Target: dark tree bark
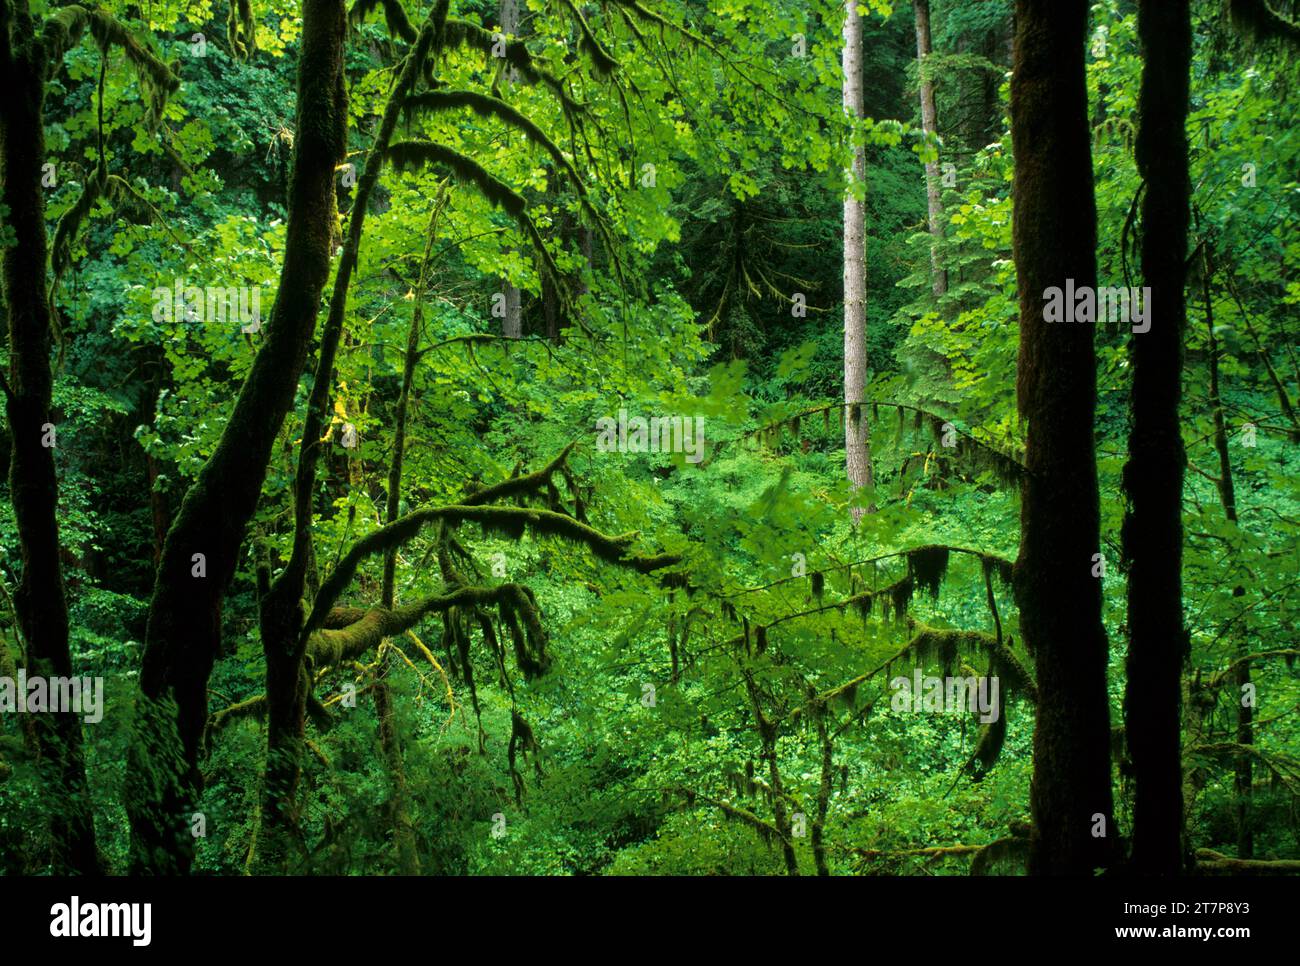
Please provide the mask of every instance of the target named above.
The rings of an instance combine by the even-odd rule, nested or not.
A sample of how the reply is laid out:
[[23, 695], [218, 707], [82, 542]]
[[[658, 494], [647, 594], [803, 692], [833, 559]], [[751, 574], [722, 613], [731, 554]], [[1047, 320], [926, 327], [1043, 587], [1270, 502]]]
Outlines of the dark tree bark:
[[1180, 741], [1182, 668], [1189, 646], [1182, 613], [1181, 578], [1182, 542], [1181, 506], [1185, 456], [1179, 422], [1183, 331], [1185, 327], [1185, 265], [1190, 194], [1185, 133], [1191, 53], [1189, 0], [1140, 0], [1138, 26], [1144, 61], [1139, 100], [1141, 123], [1136, 142], [1137, 165], [1144, 183], [1141, 253], [1144, 283], [1150, 287], [1149, 331], [1132, 334], [1131, 426], [1123, 484], [1128, 504], [1123, 525], [1123, 548], [1128, 567], [1128, 649], [1124, 729], [1135, 775], [1131, 867], [1136, 873], [1172, 875], [1183, 869], [1183, 809]]
[[1030, 870], [1033, 874], [1088, 874], [1110, 863], [1113, 830], [1109, 751], [1110, 732], [1106, 680], [1108, 646], [1101, 620], [1101, 581], [1092, 575], [1099, 548], [1099, 501], [1094, 443], [1095, 359], [1092, 327], [1073, 322], [1050, 324], [1044, 320], [1044, 291], [1073, 279], [1075, 287], [1096, 285], [1095, 248], [1096, 228], [1084, 64], [1087, 0], [1017, 0], [1011, 111], [1015, 159], [1013, 249], [1018, 272], [1020, 337], [1017, 386], [1018, 410], [1027, 421], [1026, 462], [1028, 473], [1022, 490], [1021, 543], [1013, 578], [1024, 640], [1035, 659], [1039, 698], [1034, 744]]
[[274, 440], [291, 405], [306, 362], [329, 266], [335, 217], [335, 168], [345, 155], [348, 100], [342, 72], [347, 11], [341, 0], [303, 0], [295, 143], [286, 244], [278, 292], [264, 341], [216, 448], [184, 498], [166, 539], [150, 605], [140, 685], [142, 694], [129, 763], [127, 807], [132, 823], [132, 867], [143, 872], [188, 872], [193, 851], [189, 814], [201, 789], [198, 754], [207, 716], [207, 683], [219, 645], [223, 599], [235, 571], [248, 522], [256, 508]]
[[[0, 280], [8, 326], [10, 362], [8, 378], [3, 385], [11, 441], [9, 483], [22, 559], [22, 574], [12, 596], [23, 643], [27, 673], [47, 677], [72, 675], [67, 604], [59, 554], [58, 485], [54, 454], [58, 440], [52, 412], [51, 327], [42, 167], [46, 160], [43, 109], [48, 55], [24, 0], [0, 0], [0, 87], [4, 92], [0, 121], [0, 173], [6, 224], [17, 241], [0, 251]], [[74, 713], [39, 714], [33, 728], [51, 816], [51, 867], [56, 874], [92, 874], [100, 871], [82, 749], [81, 721]]]

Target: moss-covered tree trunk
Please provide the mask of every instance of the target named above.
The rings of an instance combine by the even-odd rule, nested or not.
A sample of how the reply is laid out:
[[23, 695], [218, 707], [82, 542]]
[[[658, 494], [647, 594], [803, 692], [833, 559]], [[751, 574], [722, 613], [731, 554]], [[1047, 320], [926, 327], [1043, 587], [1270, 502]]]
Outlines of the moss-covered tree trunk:
[[[392, 783], [388, 812], [393, 832], [397, 869], [404, 875], [419, 875], [420, 863], [415, 832], [410, 816], [403, 749], [394, 718], [392, 691], [385, 678], [392, 663], [390, 656], [386, 654], [372, 692], [379, 728], [380, 742]], [[405, 352], [402, 382], [394, 416], [394, 449], [388, 474], [385, 521], [390, 524], [399, 519], [409, 403], [419, 354], [419, 339], [423, 326], [423, 305], [427, 291], [438, 218], [444, 202], [440, 195], [431, 219], [414, 296], [414, 304]], [[396, 562], [398, 546], [391, 546], [384, 553], [381, 598], [383, 608], [393, 610], [396, 600]]]
[[348, 102], [342, 73], [347, 10], [341, 0], [303, 0], [294, 155], [284, 260], [267, 333], [217, 447], [186, 494], [167, 536], [150, 604], [141, 679], [141, 697], [129, 763], [127, 807], [132, 827], [132, 866], [143, 872], [188, 872], [193, 850], [189, 814], [201, 789], [197, 756], [207, 716], [207, 684], [220, 641], [222, 601], [238, 564], [247, 525], [256, 508], [274, 440], [292, 403], [305, 366], [329, 266], [335, 217], [335, 168], [345, 154]]
[[1084, 67], [1088, 0], [1017, 0], [1011, 111], [1015, 158], [1013, 248], [1018, 276], [1020, 339], [1017, 384], [1018, 410], [1027, 422], [1026, 463], [1028, 471], [1022, 492], [1021, 545], [1013, 577], [1023, 637], [1035, 659], [1039, 697], [1034, 742], [1030, 871], [1037, 874], [1087, 874], [1109, 864], [1113, 837], [1109, 750], [1110, 733], [1106, 678], [1108, 646], [1101, 620], [1102, 581], [1094, 576], [1099, 550], [1099, 499], [1094, 445], [1095, 363], [1093, 326], [1070, 321], [1049, 324], [1044, 318], [1045, 291], [1054, 286], [1096, 287], [1096, 227]]
[[[914, 0], [915, 27], [922, 126], [926, 138], [937, 138], [937, 116], [933, 79], [927, 75], [926, 61], [931, 53], [930, 0]], [[931, 270], [932, 294], [937, 298], [947, 292], [947, 274], [940, 262], [939, 246], [943, 238], [943, 212], [941, 194], [939, 162], [937, 156], [924, 165], [927, 197], [928, 228], [933, 240], [931, 246]]]
[[[8, 324], [9, 374], [3, 386], [11, 441], [9, 483], [23, 570], [12, 597], [25, 650], [25, 667], [29, 676], [72, 676], [67, 605], [59, 556], [58, 485], [54, 456], [59, 440], [52, 409], [51, 324], [47, 274], [47, 246], [41, 167], [46, 163], [43, 109], [47, 55], [24, 0], [0, 0], [0, 80], [5, 104], [0, 112], [0, 173], [5, 226], [15, 238], [0, 251], [0, 280]], [[39, 714], [33, 725], [51, 823], [51, 868], [58, 874], [91, 874], [100, 871], [83, 756], [81, 722], [73, 712]]]
[[350, 282], [358, 259], [368, 205], [383, 166], [383, 162], [405, 99], [411, 92], [448, 11], [444, 0], [422, 29], [407, 56], [367, 156], [349, 218], [348, 229], [334, 280], [330, 309], [322, 332], [312, 391], [308, 400], [295, 483], [295, 532], [290, 560], [262, 601], [261, 636], [267, 667], [268, 739], [260, 868], [279, 871], [297, 834], [297, 795], [309, 684], [302, 604], [308, 593], [306, 581], [313, 554], [312, 538], [313, 494], [334, 383], [334, 363], [343, 332]]
[[1191, 55], [1189, 0], [1140, 0], [1138, 26], [1144, 61], [1139, 100], [1140, 123], [1135, 156], [1144, 184], [1141, 255], [1144, 282], [1151, 292], [1147, 307], [1150, 329], [1131, 335], [1132, 382], [1131, 425], [1123, 484], [1128, 504], [1123, 525], [1123, 549], [1128, 568], [1128, 650], [1125, 708], [1126, 738], [1135, 774], [1131, 866], [1138, 873], [1173, 875], [1183, 867], [1183, 811], [1180, 739], [1182, 667], [1187, 655], [1187, 637], [1183, 622], [1181, 576], [1182, 542], [1181, 504], [1185, 457], [1179, 421], [1183, 334], [1185, 326], [1185, 264], [1190, 193], [1185, 132]]

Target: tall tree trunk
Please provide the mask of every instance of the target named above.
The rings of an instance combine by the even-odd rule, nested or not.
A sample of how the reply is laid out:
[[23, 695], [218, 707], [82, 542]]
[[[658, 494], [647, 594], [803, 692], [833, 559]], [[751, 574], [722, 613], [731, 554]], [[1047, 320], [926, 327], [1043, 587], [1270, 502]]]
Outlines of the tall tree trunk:
[[346, 11], [343, 0], [303, 0], [295, 144], [284, 260], [267, 334], [216, 448], [186, 494], [167, 536], [150, 606], [140, 684], [142, 693], [128, 767], [127, 808], [132, 827], [132, 864], [137, 870], [166, 873], [187, 872], [194, 853], [189, 814], [202, 787], [197, 756], [207, 716], [207, 683], [219, 645], [223, 599], [235, 571], [248, 522], [256, 509], [272, 446], [293, 400], [306, 361], [329, 268], [336, 214], [335, 169], [345, 155], [348, 103], [343, 72]]
[[[418, 875], [421, 871], [416, 839], [407, 804], [407, 790], [401, 741], [394, 724], [392, 692], [385, 679], [392, 659], [386, 654], [383, 667], [372, 693], [379, 726], [381, 745], [393, 783], [388, 814], [393, 831], [398, 870], [404, 875]], [[399, 517], [409, 401], [419, 354], [419, 339], [423, 321], [423, 305], [427, 290], [438, 219], [446, 196], [439, 195], [432, 215], [415, 292], [414, 306], [407, 340], [402, 383], [395, 411], [394, 448], [388, 476], [385, 522], [392, 523]], [[398, 548], [392, 545], [384, 553], [381, 598], [382, 607], [392, 610], [396, 601], [395, 575]]]
[[[929, 0], [914, 0], [920, 102], [923, 131], [928, 141], [937, 139], [937, 121], [933, 80], [927, 76], [925, 63], [931, 52], [931, 37]], [[940, 263], [939, 245], [943, 239], [943, 211], [941, 198], [939, 162], [937, 158], [926, 162], [925, 167], [929, 231], [933, 239], [931, 247], [932, 294], [937, 298], [947, 292], [947, 275]]]
[[261, 601], [260, 629], [267, 666], [268, 742], [261, 868], [279, 870], [288, 858], [287, 848], [298, 837], [296, 796], [301, 767], [301, 751], [305, 736], [305, 712], [310, 683], [305, 662], [307, 640], [302, 633], [306, 615], [301, 608], [308, 592], [306, 581], [313, 554], [312, 532], [313, 494], [334, 384], [334, 362], [343, 331], [350, 281], [358, 259], [367, 210], [404, 102], [413, 88], [447, 13], [447, 1], [441, 0], [413, 43], [389, 99], [365, 163], [348, 220], [348, 228], [333, 285], [329, 312], [322, 332], [312, 388], [307, 404], [295, 483], [293, 549], [288, 563]]
[[1099, 549], [1099, 501], [1093, 431], [1096, 398], [1094, 336], [1091, 326], [1069, 321], [1049, 325], [1043, 315], [1047, 288], [1095, 286], [1096, 219], [1090, 152], [1084, 60], [1088, 0], [1017, 0], [1014, 70], [1011, 88], [1012, 133], [1015, 156], [1013, 248], [1018, 275], [1020, 335], [1017, 386], [1018, 409], [1027, 422], [1026, 477], [1022, 492], [1021, 541], [1014, 582], [1023, 638], [1035, 659], [1039, 699], [1035, 734], [1029, 871], [1035, 874], [1087, 874], [1110, 863], [1113, 836], [1106, 636], [1101, 621], [1102, 584], [1093, 574]]
[[1139, 100], [1141, 123], [1136, 142], [1136, 161], [1145, 186], [1142, 210], [1142, 262], [1144, 283], [1151, 288], [1147, 307], [1150, 330], [1132, 335], [1131, 427], [1123, 483], [1128, 503], [1122, 534], [1128, 569], [1128, 650], [1125, 707], [1126, 735], [1135, 783], [1131, 867], [1140, 874], [1176, 875], [1183, 867], [1183, 808], [1180, 740], [1182, 667], [1189, 647], [1182, 613], [1181, 582], [1182, 536], [1181, 507], [1185, 457], [1179, 421], [1183, 334], [1185, 326], [1185, 264], [1190, 195], [1185, 129], [1192, 44], [1189, 0], [1139, 0], [1138, 29], [1144, 60]]
[[[864, 402], [867, 371], [865, 300], [866, 288], [865, 232], [866, 202], [855, 197], [857, 192], [865, 192], [866, 172], [865, 145], [856, 143], [859, 132], [854, 131], [843, 216], [844, 380], [846, 471], [852, 490], [872, 485], [872, 468], [869, 444], [869, 422]], [[858, 0], [846, 0], [842, 58], [844, 110], [854, 124], [865, 117], [862, 74], [863, 42], [862, 20], [857, 11]], [[864, 511], [854, 507], [852, 517], [857, 524]]]
[[[520, 338], [522, 334], [522, 302], [520, 288], [503, 279], [504, 313], [502, 324], [502, 334], [508, 338]], [[501, 31], [508, 37], [518, 37], [520, 30], [520, 15], [519, 0], [501, 0], [500, 10]], [[506, 66], [503, 87], [509, 88], [511, 81], [511, 68]]]
[[[1214, 429], [1214, 441], [1219, 465], [1218, 490], [1226, 519], [1235, 526], [1238, 519], [1235, 501], [1235, 487], [1230, 457], [1227, 430], [1220, 389], [1219, 354], [1213, 314], [1212, 291], [1213, 263], [1208, 242], [1202, 241], [1202, 290], [1205, 307], [1208, 342], [1210, 397]], [[1250, 800], [1253, 790], [1253, 760], [1248, 754], [1238, 754], [1235, 759], [1234, 782], [1236, 795], [1237, 843], [1237, 859], [1253, 859], [1253, 832], [1250, 819]], [[1249, 650], [1244, 637], [1237, 631], [1235, 684], [1236, 744], [1245, 747], [1253, 745], [1253, 703], [1247, 703], [1243, 698], [1252, 684], [1251, 663], [1244, 659]], [[1238, 585], [1233, 592], [1235, 597], [1245, 595], [1244, 587]]]
[[[45, 154], [43, 106], [47, 56], [24, 0], [0, 0], [0, 86], [4, 91], [4, 109], [0, 111], [0, 172], [5, 222], [17, 242], [0, 249], [0, 280], [8, 323], [9, 376], [3, 387], [11, 441], [9, 483], [22, 561], [22, 574], [13, 594], [15, 616], [24, 643], [26, 671], [33, 676], [72, 677], [68, 613], [59, 554], [58, 483], [53, 451], [58, 442], [52, 414], [51, 324], [47, 275], [47, 243], [41, 180]], [[64, 711], [36, 716], [35, 730], [42, 777], [48, 783], [51, 830], [51, 868], [58, 874], [92, 874], [100, 871], [82, 749], [81, 722], [74, 713]]]

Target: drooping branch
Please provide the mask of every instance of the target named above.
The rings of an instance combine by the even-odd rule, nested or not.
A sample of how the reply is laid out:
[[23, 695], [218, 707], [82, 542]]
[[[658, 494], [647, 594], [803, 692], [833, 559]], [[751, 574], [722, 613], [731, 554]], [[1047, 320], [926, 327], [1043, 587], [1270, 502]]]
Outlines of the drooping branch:
[[683, 788], [678, 791], [686, 800], [688, 804], [693, 805], [698, 801], [720, 810], [729, 818], [751, 827], [766, 841], [778, 841], [789, 845], [789, 841], [776, 826], [746, 809], [692, 790]]
[[367, 609], [360, 618], [343, 628], [315, 630], [308, 638], [306, 657], [315, 671], [360, 658], [378, 645], [383, 638], [396, 636], [412, 628], [428, 614], [444, 612], [455, 606], [481, 606], [505, 603], [509, 608], [530, 607], [532, 599], [527, 589], [517, 584], [503, 584], [495, 587], [463, 586], [446, 593], [426, 598], [411, 604], [392, 608], [378, 606]]
[[410, 43], [416, 41], [417, 33], [399, 0], [355, 0], [349, 12], [349, 22], [354, 27], [364, 22], [367, 16], [378, 7], [382, 6], [389, 33]]
[[534, 222], [526, 209], [526, 202], [520, 194], [490, 173], [475, 160], [442, 144], [418, 140], [396, 142], [388, 147], [387, 156], [397, 171], [407, 170], [426, 165], [441, 165], [449, 168], [459, 181], [473, 184], [489, 202], [504, 209], [528, 237], [534, 248], [544, 271], [558, 287], [561, 282], [561, 273]]
[[553, 485], [553, 477], [558, 473], [565, 474], [567, 469], [567, 460], [577, 442], [569, 444], [547, 465], [531, 473], [514, 476], [495, 484], [469, 491], [460, 501], [463, 506], [478, 506], [516, 497], [535, 494]]
[[584, 212], [601, 233], [608, 248], [613, 244], [606, 221], [592, 204], [586, 186], [573, 163], [554, 141], [529, 117], [500, 98], [470, 90], [437, 89], [420, 93], [407, 98], [406, 107], [413, 110], [451, 110], [467, 108], [484, 118], [494, 118], [524, 133], [528, 140], [545, 150], [573, 187]]
[[477, 48], [489, 57], [494, 57], [494, 50], [500, 50], [505, 62], [516, 71], [519, 78], [528, 84], [546, 87], [556, 97], [569, 120], [576, 123], [582, 111], [582, 106], [569, 95], [563, 82], [553, 73], [544, 67], [530, 53], [522, 40], [506, 41], [493, 33], [472, 22], [457, 18], [448, 18], [446, 40], [448, 46], [468, 46]]
[[1249, 665], [1264, 659], [1279, 657], [1292, 661], [1300, 656], [1300, 649], [1272, 649], [1264, 651], [1242, 655], [1236, 658], [1225, 667], [1214, 673], [1206, 684], [1207, 688], [1216, 688], [1221, 686], [1231, 678], [1235, 678], [1237, 671], [1240, 667]]
[[87, 29], [103, 51], [112, 45], [121, 49], [136, 71], [147, 96], [148, 118], [152, 124], [160, 119], [167, 97], [178, 89], [180, 80], [169, 65], [140, 41], [127, 27], [105, 12], [73, 4], [58, 9], [44, 21], [42, 39], [48, 57], [47, 70], [51, 78], [60, 69], [64, 55], [76, 44]]

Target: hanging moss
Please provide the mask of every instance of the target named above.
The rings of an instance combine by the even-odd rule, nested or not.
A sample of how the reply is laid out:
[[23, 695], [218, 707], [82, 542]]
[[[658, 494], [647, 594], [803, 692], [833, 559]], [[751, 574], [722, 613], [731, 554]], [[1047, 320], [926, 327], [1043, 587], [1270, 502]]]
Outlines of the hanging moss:
[[549, 668], [550, 660], [546, 652], [547, 637], [532, 591], [520, 585], [507, 585], [514, 587], [510, 593], [503, 596], [499, 604], [499, 611], [502, 622], [507, 628], [513, 644], [518, 668], [530, 680], [541, 676]]
[[440, 89], [420, 93], [407, 98], [405, 104], [408, 109], [429, 111], [440, 110], [468, 109], [483, 118], [494, 118], [522, 132], [529, 141], [545, 150], [573, 186], [583, 208], [592, 219], [601, 220], [601, 215], [590, 203], [585, 183], [572, 163], [555, 142], [530, 118], [502, 99], [474, 91]]
[[227, 35], [231, 50], [236, 60], [247, 60], [256, 49], [255, 25], [250, 0], [232, 0], [227, 23]]
[[895, 621], [901, 620], [906, 616], [914, 591], [914, 581], [910, 574], [885, 589], [882, 593], [887, 593], [890, 608]]
[[852, 597], [847, 601], [857, 612], [861, 618], [865, 627], [867, 621], [871, 613], [874, 594], [866, 592]]
[[426, 165], [437, 164], [450, 168], [458, 179], [474, 184], [489, 202], [503, 209], [513, 217], [518, 217], [524, 213], [525, 202], [522, 196], [489, 173], [477, 162], [465, 155], [432, 141], [414, 140], [394, 142], [389, 146], [387, 155], [395, 169], [399, 171], [415, 169]]
[[984, 644], [987, 635], [970, 632], [940, 629], [926, 627], [919, 631], [912, 641], [913, 656], [920, 663], [930, 663], [940, 665], [945, 676], [950, 675], [963, 647], [978, 646]]
[[146, 123], [151, 130], [159, 121], [168, 96], [178, 89], [180, 81], [173, 69], [139, 39], [125, 26], [107, 13], [74, 4], [59, 8], [45, 19], [42, 29], [42, 38], [47, 57], [46, 68], [51, 78], [61, 69], [64, 56], [88, 29], [102, 52], [111, 46], [119, 48], [135, 70], [143, 91], [146, 108]]
[[603, 46], [593, 32], [585, 18], [572, 0], [560, 0], [569, 11], [571, 16], [579, 30], [581, 38], [581, 48], [590, 60], [594, 73], [599, 77], [607, 77], [620, 67], [619, 63]]
[[[517, 77], [527, 84], [545, 86], [558, 101], [567, 119], [574, 125], [579, 124], [584, 110], [567, 92], [564, 82], [535, 62], [523, 41], [516, 40], [505, 43], [503, 60], [517, 72]], [[479, 25], [460, 18], [447, 18], [445, 40], [449, 46], [469, 46], [480, 50], [492, 63], [499, 40], [495, 34]]]
[[82, 223], [89, 214], [94, 205], [105, 193], [108, 183], [107, 169], [101, 163], [86, 182], [80, 194], [72, 206], [63, 213], [56, 226], [51, 247], [51, 265], [54, 282], [52, 287], [57, 286], [71, 260], [71, 245]]
[[441, 521], [452, 525], [460, 523], [487, 523], [501, 527], [511, 526], [511, 521], [519, 521], [540, 532], [585, 546], [602, 560], [628, 567], [641, 573], [647, 573], [680, 563], [680, 556], [671, 554], [644, 556], [631, 553], [630, 548], [637, 537], [636, 533], [608, 536], [566, 515], [545, 510], [502, 506], [475, 506], [453, 505], [417, 511], [382, 527], [356, 542], [322, 584], [303, 633], [310, 633], [319, 627], [354, 575], [362, 560], [396, 546], [401, 546], [413, 539], [426, 523]]
[[858, 686], [857, 683], [852, 683], [844, 687], [835, 691], [832, 696], [834, 700], [841, 704], [845, 710], [852, 710], [856, 703], [857, 690]]
[[[999, 714], [997, 718], [980, 726], [976, 745], [971, 757], [964, 768], [972, 775], [972, 780], [978, 783], [987, 775], [996, 762], [1004, 745], [1007, 729], [1007, 719], [1004, 708], [999, 708]], [[999, 700], [1002, 705], [1006, 704], [1000, 694]]]
[[493, 517], [480, 520], [480, 530], [485, 537], [494, 534], [516, 542], [522, 539], [526, 528], [526, 520], [516, 517]]
[[1235, 26], [1257, 40], [1264, 41], [1283, 39], [1294, 45], [1300, 46], [1300, 25], [1278, 13], [1264, 0], [1226, 0], [1228, 14]]
[[824, 574], [818, 571], [813, 573], [810, 580], [812, 597], [819, 603], [823, 600], [825, 581]]
[[928, 545], [911, 550], [907, 554], [909, 575], [920, 588], [927, 590], [934, 599], [938, 599], [940, 586], [946, 574], [950, 556], [949, 547], [940, 545]]
[[517, 766], [518, 757], [523, 757], [526, 763], [529, 754], [533, 753], [533, 767], [539, 780], [543, 774], [540, 763], [540, 747], [530, 726], [516, 709], [512, 709], [511, 715], [512, 723], [512, 731], [508, 746], [508, 769], [514, 786], [516, 803], [521, 806], [525, 789], [523, 777]]
[[982, 554], [980, 558], [982, 566], [986, 574], [996, 575], [1004, 586], [1010, 586], [1013, 578], [1013, 562], [1004, 558], [990, 554]]
[[470, 691], [472, 705], [477, 719], [481, 717], [470, 651], [471, 641], [461, 608], [452, 608], [448, 611], [447, 620], [452, 640], [456, 646], [462, 679]]
[[761, 654], [765, 653], [768, 645], [767, 630], [765, 626], [759, 625], [756, 630], [756, 641], [755, 648], [757, 653]]
[[1032, 674], [1019, 659], [1011, 648], [1013, 640], [1009, 638], [1006, 642], [999, 646], [995, 640], [988, 642], [987, 649], [991, 657], [990, 673], [998, 675], [1002, 685], [1002, 692], [1007, 698], [1016, 697], [1023, 697], [1036, 704], [1038, 699], [1036, 685]]
[[416, 39], [417, 34], [399, 0], [355, 0], [349, 14], [349, 22], [354, 27], [360, 25], [373, 10], [382, 5], [388, 30], [392, 36], [398, 37], [410, 43]]
[[996, 840], [976, 852], [971, 862], [970, 875], [975, 876], [989, 875], [1000, 869], [1007, 873], [1012, 872], [1024, 872], [1028, 856], [1028, 837], [1012, 836]]

